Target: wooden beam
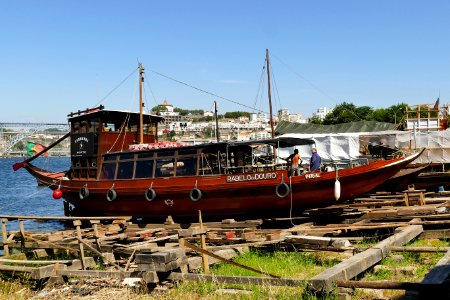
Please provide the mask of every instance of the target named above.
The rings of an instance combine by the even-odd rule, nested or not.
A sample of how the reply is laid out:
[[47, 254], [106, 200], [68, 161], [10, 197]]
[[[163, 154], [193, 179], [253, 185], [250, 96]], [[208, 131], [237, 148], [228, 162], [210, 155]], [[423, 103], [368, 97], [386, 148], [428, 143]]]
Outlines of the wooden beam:
[[377, 244], [364, 252], [359, 253], [348, 259], [328, 269], [312, 278], [309, 282], [313, 289], [318, 290], [331, 291], [333, 288], [333, 283], [336, 281], [345, 281], [354, 277], [372, 266], [388, 255], [388, 254], [393, 246], [399, 246], [408, 242], [420, 234], [423, 230], [422, 226], [418, 225], [411, 225], [400, 229], [399, 232]]
[[284, 278], [256, 277], [254, 276], [230, 276], [211, 274], [180, 273], [176, 272], [171, 272], [168, 279], [175, 281], [185, 281], [208, 282], [236, 284], [262, 285], [279, 286], [289, 286], [294, 287], [305, 286], [307, 280]]
[[158, 277], [156, 272], [150, 271], [117, 271], [95, 270], [57, 270], [55, 275], [58, 276], [81, 277], [100, 278], [106, 278], [123, 279], [129, 277], [137, 277], [142, 278], [145, 282], [150, 283], [158, 283], [159, 281]]

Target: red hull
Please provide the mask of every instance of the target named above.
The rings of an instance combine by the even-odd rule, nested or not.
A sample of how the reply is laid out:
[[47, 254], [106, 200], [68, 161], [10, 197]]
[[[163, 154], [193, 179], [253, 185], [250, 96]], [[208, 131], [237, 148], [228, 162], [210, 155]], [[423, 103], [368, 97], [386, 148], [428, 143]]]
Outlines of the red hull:
[[[49, 173], [30, 164], [24, 167], [42, 183], [55, 190], [60, 185], [65, 200], [77, 208], [71, 214], [90, 216], [119, 215], [159, 219], [163, 219], [170, 215], [177, 219], [196, 218], [200, 209], [205, 219], [220, 218], [265, 218], [284, 217], [293, 216], [308, 208], [322, 207], [336, 203], [335, 196], [335, 186], [336, 176], [335, 172], [310, 173], [288, 178], [286, 171], [278, 170], [255, 173], [180, 177], [119, 180], [64, 180], [62, 173]], [[341, 187], [340, 201], [351, 199], [368, 192], [383, 183], [416, 158], [420, 153], [406, 158], [387, 161], [381, 160], [359, 167], [339, 170], [339, 179]], [[284, 199], [276, 195], [276, 187], [283, 181], [291, 187], [291, 191]], [[203, 193], [201, 199], [193, 202], [188, 195], [195, 186]], [[157, 196], [153, 201], [146, 200], [144, 193], [151, 185]], [[107, 191], [113, 187], [118, 197], [112, 201], [107, 200]], [[89, 188], [89, 196], [80, 200], [79, 192], [83, 186]]]

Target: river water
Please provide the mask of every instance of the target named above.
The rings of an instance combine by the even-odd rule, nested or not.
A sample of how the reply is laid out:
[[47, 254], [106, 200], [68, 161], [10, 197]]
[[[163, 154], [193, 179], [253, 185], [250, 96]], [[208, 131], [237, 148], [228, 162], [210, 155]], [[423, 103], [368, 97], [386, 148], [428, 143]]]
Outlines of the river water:
[[[12, 166], [14, 163], [23, 161], [25, 158], [18, 157], [16, 158], [0, 158], [0, 215], [21, 215], [44, 216], [63, 216], [64, 214], [62, 199], [58, 200], [54, 200], [52, 196], [52, 192], [49, 188], [42, 186], [38, 186], [36, 179], [29, 174], [24, 168], [20, 169], [14, 172]], [[40, 157], [34, 160], [32, 164], [51, 171], [58, 171], [67, 170], [70, 165], [70, 159], [67, 157]], [[24, 221], [25, 231], [52, 231], [64, 229], [64, 223], [59, 221], [39, 222], [31, 220]], [[18, 221], [9, 221], [7, 224], [7, 230], [18, 230]]]

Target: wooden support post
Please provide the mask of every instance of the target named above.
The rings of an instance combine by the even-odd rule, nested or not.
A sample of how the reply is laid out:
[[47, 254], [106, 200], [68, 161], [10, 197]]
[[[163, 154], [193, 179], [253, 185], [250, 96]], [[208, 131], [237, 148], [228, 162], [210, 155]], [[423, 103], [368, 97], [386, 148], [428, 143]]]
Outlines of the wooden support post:
[[20, 218], [19, 223], [19, 228], [21, 235], [21, 241], [22, 249], [25, 245], [25, 235], [24, 224], [24, 220], [21, 220]]
[[84, 246], [82, 242], [80, 241], [82, 238], [81, 231], [81, 227], [80, 227], [82, 223], [80, 220], [74, 220], [73, 222], [74, 226], [76, 226], [77, 237], [80, 239], [78, 241], [80, 253], [80, 258], [83, 271], [84, 270], [86, 269], [85, 265], [84, 250]]
[[100, 222], [100, 220], [90, 220], [90, 222], [93, 226], [95, 239], [96, 239], [96, 245], [99, 251], [101, 252], [101, 246], [99, 240], [98, 225]]
[[[184, 252], [185, 250], [185, 238], [179, 238], [179, 244], [180, 250], [181, 248]], [[181, 272], [184, 273], [188, 273], [189, 269], [188, 271], [188, 266], [186, 265], [182, 265], [180, 268]]]
[[[210, 273], [208, 260], [208, 255], [202, 253], [202, 257], [204, 273], [207, 274], [209, 274]], [[201, 234], [201, 245], [202, 249], [206, 251], [206, 239], [205, 234]], [[199, 210], [199, 221], [200, 229], [203, 229], [203, 225], [202, 218], [201, 210]]]
[[9, 248], [7, 238], [7, 232], [6, 225], [8, 220], [7, 218], [3, 218], [1, 219], [2, 225], [2, 237], [4, 253], [4, 256], [9, 256]]

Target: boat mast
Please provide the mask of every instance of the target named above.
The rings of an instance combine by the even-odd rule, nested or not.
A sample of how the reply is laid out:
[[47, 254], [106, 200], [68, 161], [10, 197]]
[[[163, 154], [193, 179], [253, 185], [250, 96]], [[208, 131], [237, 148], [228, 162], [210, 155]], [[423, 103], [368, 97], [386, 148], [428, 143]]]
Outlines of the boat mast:
[[[272, 139], [275, 138], [274, 124], [273, 120], [272, 103], [271, 95], [270, 82], [270, 72], [269, 53], [267, 48], [266, 50], [266, 59], [267, 67], [268, 87], [268, 95], [269, 101], [270, 117], [271, 135]], [[277, 155], [275, 146], [273, 149], [273, 157], [275, 163], [276, 161]]]
[[216, 130], [216, 139], [218, 143], [220, 140], [219, 130], [218, 123], [218, 114], [217, 103], [218, 102], [214, 101], [215, 116]]
[[272, 103], [271, 95], [270, 76], [270, 72], [269, 53], [267, 48], [266, 51], [266, 60], [267, 68], [268, 86], [268, 96], [269, 100], [270, 116], [271, 135], [272, 138], [276, 137], [275, 136], [274, 126], [273, 122]]
[[144, 72], [144, 68], [143, 68], [141, 63], [139, 63], [139, 102], [140, 124], [139, 122], [140, 133], [139, 131], [140, 136], [139, 143], [142, 144], [143, 144], [143, 108], [142, 89], [142, 83], [144, 80], [143, 76]]

